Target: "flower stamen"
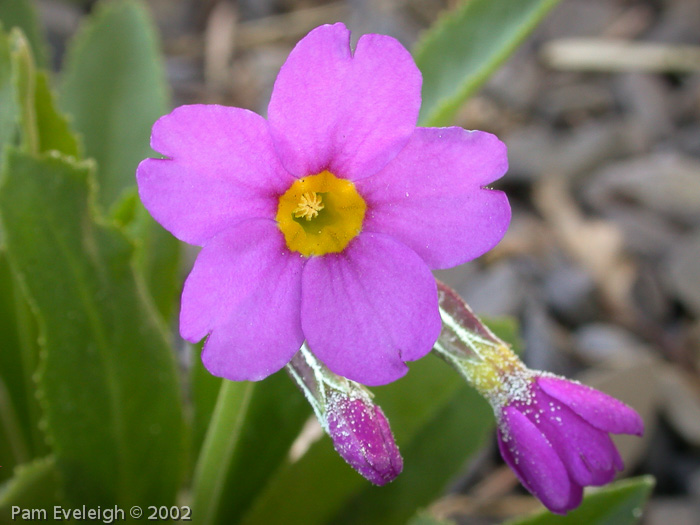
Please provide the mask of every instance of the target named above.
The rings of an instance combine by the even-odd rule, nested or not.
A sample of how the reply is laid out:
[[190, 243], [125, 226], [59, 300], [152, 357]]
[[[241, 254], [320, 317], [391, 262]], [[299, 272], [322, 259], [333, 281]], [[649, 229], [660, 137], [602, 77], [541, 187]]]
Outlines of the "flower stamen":
[[316, 174], [308, 175], [294, 181], [287, 191], [280, 196], [276, 218], [279, 228], [285, 238], [285, 242], [288, 248], [307, 257], [342, 252], [351, 240], [357, 236], [361, 231], [366, 209], [366, 203], [351, 181], [339, 178], [327, 171]]
[[320, 211], [324, 209], [321, 196], [315, 192], [307, 192], [302, 195], [297, 207], [293, 211], [294, 218], [304, 218], [308, 221], [317, 217]]

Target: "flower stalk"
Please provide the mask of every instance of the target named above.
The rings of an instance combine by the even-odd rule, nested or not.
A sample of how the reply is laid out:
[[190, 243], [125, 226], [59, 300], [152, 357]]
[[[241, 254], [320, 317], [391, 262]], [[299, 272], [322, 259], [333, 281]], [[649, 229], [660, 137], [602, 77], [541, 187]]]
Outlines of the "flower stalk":
[[487, 327], [480, 320], [454, 290], [437, 280], [440, 314], [443, 325], [442, 332], [432, 350], [451, 365], [481, 394], [493, 404], [500, 402], [497, 398], [502, 392], [505, 384], [525, 381], [530, 372], [505, 342], [500, 339]]

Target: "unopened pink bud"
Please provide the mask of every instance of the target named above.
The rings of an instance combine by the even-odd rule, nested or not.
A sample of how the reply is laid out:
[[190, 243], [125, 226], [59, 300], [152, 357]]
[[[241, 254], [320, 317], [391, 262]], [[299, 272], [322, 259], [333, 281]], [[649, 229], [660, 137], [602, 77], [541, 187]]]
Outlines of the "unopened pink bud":
[[352, 398], [339, 393], [333, 393], [330, 397], [326, 414], [328, 432], [333, 441], [336, 451], [357, 471], [368, 480], [377, 485], [383, 485], [391, 481], [401, 473], [403, 466], [403, 461], [395, 441], [387, 419], [380, 407], [362, 398]]

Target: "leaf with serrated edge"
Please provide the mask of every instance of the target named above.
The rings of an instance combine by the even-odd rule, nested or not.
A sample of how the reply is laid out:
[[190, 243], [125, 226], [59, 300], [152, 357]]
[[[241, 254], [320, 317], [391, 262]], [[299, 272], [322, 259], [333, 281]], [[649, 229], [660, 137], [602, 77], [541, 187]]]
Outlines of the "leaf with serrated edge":
[[118, 230], [95, 219], [94, 209], [89, 203], [91, 163], [80, 163], [55, 155], [38, 157], [10, 149], [0, 189], [0, 216], [5, 233], [8, 258], [35, 310], [41, 331], [42, 356], [39, 375], [40, 401], [46, 413], [47, 430], [66, 494], [72, 503], [91, 505], [172, 504], [180, 479], [183, 455], [183, 421], [175, 362], [164, 331], [131, 263], [134, 248]]
[[16, 467], [12, 473], [12, 478], [0, 487], [0, 515], [9, 515], [13, 506], [24, 508], [50, 508], [55, 504], [60, 503], [59, 496], [60, 490], [54, 457], [39, 458], [29, 463]]
[[[10, 271], [4, 251], [2, 234], [0, 230], [0, 331], [3, 335], [3, 349], [0, 354], [0, 413], [0, 456], [3, 460], [3, 467], [0, 471], [0, 480], [12, 476], [12, 466], [18, 462], [29, 461], [32, 457], [46, 454], [48, 450], [38, 426], [40, 416], [38, 404], [34, 395], [35, 386], [33, 377], [38, 359], [37, 333], [33, 317]], [[16, 52], [17, 36], [13, 36], [11, 47], [9, 35], [0, 29], [0, 126], [0, 171], [4, 162], [5, 147], [15, 142], [19, 117], [19, 100], [17, 94], [17, 75]], [[32, 58], [26, 47], [25, 57]], [[19, 32], [15, 31], [20, 37], [20, 41], [26, 43]]]
[[57, 110], [53, 94], [50, 87], [48, 73], [36, 69], [31, 49], [25, 37], [19, 30], [15, 29], [10, 36], [13, 85], [13, 95], [10, 101], [14, 102], [13, 106], [18, 108], [16, 119], [20, 129], [20, 142], [25, 150], [37, 153], [55, 150], [63, 154], [75, 157], [79, 157], [80, 149], [78, 140], [70, 128], [66, 117]]
[[35, 153], [39, 151], [39, 142], [36, 111], [34, 100], [36, 69], [33, 56], [28, 42], [24, 34], [15, 27], [10, 34], [9, 39], [11, 51], [12, 78], [16, 105], [18, 110], [18, 120], [21, 146], [24, 150]]
[[[73, 126], [83, 137], [86, 156], [97, 159], [98, 201], [105, 211], [118, 207], [135, 192], [135, 171], [139, 161], [154, 154], [148, 145], [152, 125], [169, 107], [168, 88], [161, 56], [156, 41], [156, 33], [147, 10], [142, 3], [134, 0], [98, 3], [79, 33], [69, 46], [59, 94], [59, 104], [73, 118]], [[158, 309], [167, 321], [172, 314], [181, 283], [177, 272], [180, 256], [180, 243], [154, 221], [139, 202], [136, 207], [134, 223], [129, 226], [128, 232], [137, 242], [136, 263], [143, 272]]]
[[35, 78], [35, 91], [34, 95], [35, 112], [37, 120], [39, 144], [39, 151], [44, 152], [53, 150], [72, 157], [81, 158], [81, 147], [78, 139], [71, 129], [67, 118], [56, 109], [54, 96], [50, 87], [48, 74], [43, 71], [37, 71]]

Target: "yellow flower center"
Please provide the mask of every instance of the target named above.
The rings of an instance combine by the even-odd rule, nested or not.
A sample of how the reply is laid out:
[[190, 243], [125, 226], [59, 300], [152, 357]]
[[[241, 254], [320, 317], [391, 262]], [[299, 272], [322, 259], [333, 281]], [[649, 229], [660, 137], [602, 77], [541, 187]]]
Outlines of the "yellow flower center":
[[338, 253], [345, 249], [349, 242], [360, 233], [367, 205], [351, 181], [338, 178], [327, 170], [318, 174], [309, 176], [296, 180], [286, 192], [280, 196], [276, 219], [289, 249], [305, 256], [318, 256], [330, 253]]

